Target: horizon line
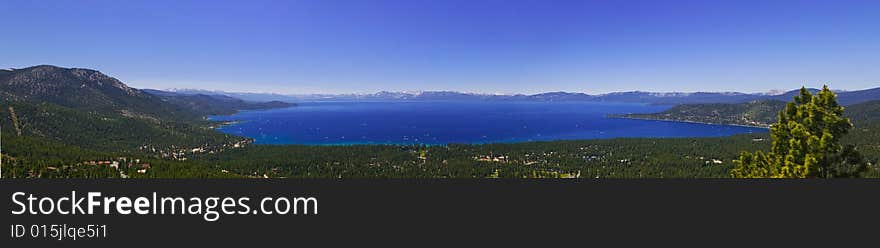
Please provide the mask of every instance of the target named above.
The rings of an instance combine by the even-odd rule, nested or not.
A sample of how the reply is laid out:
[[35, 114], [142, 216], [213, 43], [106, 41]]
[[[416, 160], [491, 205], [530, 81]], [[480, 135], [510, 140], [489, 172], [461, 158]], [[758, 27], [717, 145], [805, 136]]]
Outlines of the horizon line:
[[[560, 93], [583, 94], [594, 96], [598, 96], [619, 93], [635, 92], [650, 93], [675, 94], [714, 93], [726, 93], [776, 95], [800, 89], [796, 87], [789, 89], [768, 89], [761, 91], [747, 91], [725, 90], [716, 91], [706, 90], [698, 90], [692, 91], [684, 90], [662, 91], [641, 90], [641, 89], [620, 90], [592, 93], [584, 91], [551, 90], [545, 91], [537, 91], [533, 93], [526, 93], [520, 92], [514, 93], [492, 92], [494, 93], [476, 91], [443, 89], [441, 90], [407, 90], [391, 89], [371, 91], [351, 92], [339, 92], [335, 93], [319, 92], [314, 91], [298, 93], [284, 92], [279, 90], [273, 91], [249, 91], [197, 88], [187, 88], [142, 86], [134, 87], [129, 80], [121, 80], [98, 69], [94, 69], [86, 67], [72, 66], [65, 67], [53, 64], [40, 64], [28, 66], [0, 68], [0, 70], [19, 70], [45, 66], [66, 69], [77, 69], [92, 70], [114, 78], [129, 86], [140, 89], [148, 89], [166, 91], [183, 91], [187, 90], [198, 91], [203, 91], [223, 93], [260, 94], [271, 94], [289, 96], [328, 95], [332, 96], [349, 95], [368, 95], [381, 93], [385, 92], [390, 93], [401, 93], [417, 95], [426, 92], [449, 92], [465, 94], [492, 96], [515, 96], [520, 95], [527, 96], [551, 93]], [[867, 90], [880, 88], [879, 86], [859, 89], [849, 89], [831, 88], [836, 92], [847, 92]], [[819, 86], [813, 86], [807, 87], [804, 83], [800, 86], [812, 89], [822, 88]], [[143, 82], [138, 84], [151, 84], [141, 80], [133, 80]], [[827, 86], [830, 82], [820, 83]]]
[[[442, 92], [488, 96], [529, 96], [552, 93], [583, 94], [591, 96], [599, 96], [620, 93], [637, 93], [678, 94], [713, 93], [725, 94], [772, 95], [781, 95], [788, 92], [799, 90], [800, 87], [789, 89], [775, 89], [759, 92], [725, 91], [659, 91], [637, 90], [625, 90], [597, 93], [593, 93], [574, 91], [556, 90], [546, 91], [535, 93], [490, 93], [469, 91], [449, 90], [381, 90], [369, 92], [328, 93], [313, 92], [305, 93], [290, 93], [276, 92], [254, 91], [244, 91], [198, 88], [164, 88], [160, 89], [154, 88], [139, 88], [142, 90], [154, 90], [174, 92], [189, 91], [200, 91], [217, 93], [238, 94], [266, 94], [288, 96], [313, 96], [317, 95], [330, 96], [339, 96], [352, 95], [357, 96], [370, 95], [382, 93], [396, 93], [417, 95], [428, 92]], [[873, 88], [853, 89], [836, 89], [832, 88], [831, 90], [838, 93], [843, 92], [850, 92], [877, 89], [880, 87], [871, 87]], [[813, 87], [802, 86], [808, 89], [821, 89], [821, 86]]]

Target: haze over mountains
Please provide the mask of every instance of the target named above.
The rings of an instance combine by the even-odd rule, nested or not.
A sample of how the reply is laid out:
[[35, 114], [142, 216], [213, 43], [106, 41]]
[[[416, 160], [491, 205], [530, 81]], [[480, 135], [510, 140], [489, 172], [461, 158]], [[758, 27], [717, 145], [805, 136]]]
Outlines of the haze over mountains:
[[[664, 93], [637, 91], [621, 92], [593, 95], [583, 93], [561, 92], [551, 92], [528, 95], [519, 94], [515, 95], [505, 95], [466, 93], [451, 91], [428, 91], [413, 93], [384, 91], [371, 94], [321, 94], [289, 95], [265, 93], [248, 93], [213, 91], [193, 89], [171, 89], [170, 91], [185, 94], [224, 95], [251, 101], [285, 101], [289, 102], [306, 101], [449, 101], [584, 101], [662, 104], [726, 103], [742, 103], [757, 100], [772, 100], [789, 101], [796, 95], [799, 89], [795, 89], [779, 94], [745, 93], [733, 92], [696, 92], [690, 93], [674, 92]], [[864, 90], [852, 91], [838, 91], [838, 98], [841, 104], [848, 105], [874, 100], [880, 100], [880, 88], [873, 88]], [[819, 90], [811, 88], [814, 93]]]
[[[195, 89], [173, 89], [164, 91], [147, 89], [137, 89], [129, 87], [117, 79], [105, 75], [95, 70], [74, 68], [70, 69], [45, 65], [26, 68], [0, 70], [0, 82], [4, 88], [0, 95], [5, 100], [23, 100], [18, 98], [46, 101], [66, 106], [80, 105], [101, 106], [102, 110], [118, 111], [118, 108], [131, 104], [147, 104], [138, 108], [151, 109], [149, 115], [187, 115], [164, 104], [151, 104], [155, 99], [196, 110], [202, 110], [208, 114], [228, 114], [231, 109], [253, 109], [290, 106], [281, 102], [320, 101], [466, 101], [470, 100], [489, 101], [585, 101], [666, 104], [725, 103], [743, 103], [758, 100], [772, 100], [789, 101], [797, 92], [798, 88], [779, 94], [724, 92], [667, 92], [663, 93], [638, 91], [619, 92], [592, 95], [583, 93], [565, 92], [550, 92], [528, 95], [521, 94], [509, 95], [467, 93], [451, 91], [395, 92], [385, 91], [369, 94], [313, 94], [291, 95], [267, 93], [249, 93], [214, 91]], [[874, 100], [880, 100], [880, 87], [862, 90], [850, 91], [838, 91], [838, 99], [843, 106]], [[55, 81], [85, 80], [84, 84], [51, 84]], [[112, 101], [118, 101], [124, 104], [113, 107]], [[271, 102], [256, 105], [252, 102]], [[225, 110], [213, 108], [221, 105]]]

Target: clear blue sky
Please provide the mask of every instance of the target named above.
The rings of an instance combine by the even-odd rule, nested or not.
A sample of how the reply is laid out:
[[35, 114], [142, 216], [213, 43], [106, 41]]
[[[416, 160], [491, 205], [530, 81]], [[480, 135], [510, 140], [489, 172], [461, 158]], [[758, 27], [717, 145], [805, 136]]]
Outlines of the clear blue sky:
[[139, 88], [196, 88], [235, 91], [297, 93], [360, 93], [380, 91], [447, 90], [489, 93], [530, 93], [557, 91], [597, 93], [634, 90], [661, 91], [733, 91], [752, 92], [820, 85], [824, 81], [839, 89], [862, 89], [880, 86], [880, 1], [749, 1], [745, 0], [651, 1], [495, 1], [463, 0], [335, 1], [331, 0], [277, 1], [61, 1], [5, 0], [0, 6], [0, 67], [22, 67], [43, 64], [97, 69]]

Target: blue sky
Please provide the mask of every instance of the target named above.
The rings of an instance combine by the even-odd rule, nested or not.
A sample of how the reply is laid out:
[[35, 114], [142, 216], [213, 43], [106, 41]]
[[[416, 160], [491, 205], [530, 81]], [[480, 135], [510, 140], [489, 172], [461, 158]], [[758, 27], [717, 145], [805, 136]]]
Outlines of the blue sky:
[[598, 93], [635, 90], [658, 91], [727, 91], [760, 92], [775, 89], [791, 89], [804, 85], [816, 87], [827, 81], [833, 88], [854, 90], [880, 86], [880, 1], [750, 1], [746, 0], [658, 1], [496, 1], [462, 0], [339, 1], [329, 0], [275, 1], [33, 1], [5, 0], [0, 7], [0, 21], [3, 25], [0, 41], [0, 67], [22, 67], [43, 64], [97, 69], [139, 88], [196, 88], [233, 91], [294, 93], [365, 93], [379, 91], [451, 90], [486, 93], [531, 93], [559, 91]]

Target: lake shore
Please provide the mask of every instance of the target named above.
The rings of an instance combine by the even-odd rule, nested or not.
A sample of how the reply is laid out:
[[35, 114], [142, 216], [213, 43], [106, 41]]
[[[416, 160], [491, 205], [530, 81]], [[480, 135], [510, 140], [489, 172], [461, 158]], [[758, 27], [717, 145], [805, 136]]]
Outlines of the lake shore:
[[741, 124], [735, 124], [717, 123], [705, 122], [693, 121], [683, 120], [671, 119], [649, 118], [632, 117], [621, 115], [609, 115], [608, 118], [628, 119], [637, 120], [649, 120], [658, 121], [675, 122], [686, 123], [701, 124], [710, 125], [733, 126], [753, 128], [769, 129], [770, 127], [769, 125], [767, 126], [747, 125]]

